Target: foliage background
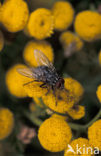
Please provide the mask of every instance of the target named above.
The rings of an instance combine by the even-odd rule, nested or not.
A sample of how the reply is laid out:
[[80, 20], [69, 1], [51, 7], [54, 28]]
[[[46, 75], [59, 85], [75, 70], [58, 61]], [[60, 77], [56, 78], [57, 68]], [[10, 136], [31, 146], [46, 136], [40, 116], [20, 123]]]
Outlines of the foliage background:
[[[29, 40], [23, 33], [24, 32], [20, 32], [13, 34], [6, 32], [5, 34], [4, 32], [6, 42], [5, 46], [3, 50], [0, 54], [0, 104], [1, 108], [2, 106], [10, 108], [14, 113], [16, 121], [15, 129], [12, 135], [2, 143], [4, 144], [3, 149], [4, 152], [0, 156], [4, 155], [9, 156], [15, 156], [13, 155], [22, 156], [33, 156], [31, 155], [38, 156], [42, 155], [45, 156], [49, 155], [56, 156], [60, 156], [64, 154], [62, 153], [51, 153], [44, 150], [43, 150], [38, 141], [36, 136], [34, 139], [30, 144], [23, 147], [23, 145], [16, 139], [16, 135], [18, 126], [17, 125], [21, 120], [27, 124], [28, 126], [33, 127], [37, 130], [37, 126], [32, 124], [30, 120], [26, 118], [22, 112], [23, 109], [27, 110], [29, 107], [29, 102], [32, 100], [29, 98], [19, 99], [9, 94], [5, 84], [5, 74], [10, 67], [17, 63], [24, 63], [23, 59], [22, 54], [24, 47]], [[101, 40], [97, 41], [98, 42], [89, 43], [85, 42], [84, 47], [81, 52], [77, 53], [76, 53], [71, 57], [67, 59], [63, 57], [63, 50], [59, 40], [60, 33], [59, 32], [55, 32], [51, 38], [47, 39], [51, 44], [53, 47], [55, 54], [55, 66], [60, 74], [64, 76], [69, 75], [80, 82], [83, 86], [85, 90], [85, 94], [83, 100], [84, 101], [81, 101], [86, 108], [86, 116], [82, 119], [78, 121], [74, 121], [83, 124], [88, 123], [97, 113], [99, 109], [100, 105], [96, 97], [96, 91], [97, 87], [101, 82], [101, 68], [98, 63], [98, 52], [100, 51], [101, 45]], [[101, 2], [100, 0], [68, 0], [73, 6], [75, 10], [75, 14], [83, 10], [87, 10], [88, 9], [93, 10], [97, 10]], [[27, 2], [29, 6], [30, 11], [40, 7], [51, 8], [52, 4], [57, 0], [27, 0]], [[68, 29], [74, 31], [73, 26], [72, 26]], [[82, 136], [86, 135], [87, 134], [82, 134]], [[3, 2], [3, 0], [0, 1]]]

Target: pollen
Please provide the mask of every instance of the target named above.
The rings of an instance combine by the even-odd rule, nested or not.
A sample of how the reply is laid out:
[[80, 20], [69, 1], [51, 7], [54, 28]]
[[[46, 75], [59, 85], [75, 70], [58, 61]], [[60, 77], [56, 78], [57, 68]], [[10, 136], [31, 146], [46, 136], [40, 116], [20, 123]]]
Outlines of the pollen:
[[38, 132], [38, 136], [40, 143], [43, 147], [44, 148], [49, 151], [52, 152], [59, 152], [65, 149], [67, 145], [70, 141], [72, 137], [72, 133], [70, 128], [68, 124], [65, 120], [58, 118], [54, 117], [50, 117], [50, 118], [45, 120], [41, 125]]
[[54, 60], [54, 55], [52, 46], [46, 41], [37, 41], [31, 40], [33, 41], [28, 42], [24, 49], [23, 56], [25, 61], [28, 65], [37, 67], [38, 66], [34, 55], [34, 50], [36, 50], [36, 49], [41, 51], [46, 55], [50, 62], [53, 62]]
[[55, 21], [55, 29], [61, 31], [65, 30], [72, 24], [74, 16], [74, 10], [72, 6], [69, 2], [61, 1], [57, 2], [55, 2], [52, 8], [52, 13], [54, 17]]
[[27, 23], [29, 15], [29, 12], [28, 7], [26, 2], [22, 0], [8, 0], [4, 2], [1, 8], [0, 14], [1, 16], [1, 21], [2, 23], [8, 31], [13, 32], [21, 31], [23, 28], [24, 30], [24, 28]]
[[53, 32], [54, 24], [54, 19], [52, 15], [50, 10], [44, 8], [40, 8], [36, 10], [31, 13], [29, 19], [28, 23], [25, 29], [26, 32], [31, 36], [37, 38], [35, 39], [41, 40], [51, 36]]
[[5, 108], [0, 108], [0, 140], [2, 140], [9, 136], [12, 132], [14, 125], [14, 118], [13, 114], [9, 109]]

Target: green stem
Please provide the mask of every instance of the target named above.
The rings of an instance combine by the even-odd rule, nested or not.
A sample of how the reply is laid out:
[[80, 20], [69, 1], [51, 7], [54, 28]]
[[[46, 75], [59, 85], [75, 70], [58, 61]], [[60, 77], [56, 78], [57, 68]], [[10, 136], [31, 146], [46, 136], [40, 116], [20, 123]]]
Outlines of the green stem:
[[38, 126], [40, 126], [42, 124], [42, 120], [36, 117], [31, 113], [27, 112], [24, 112], [25, 116], [34, 124]]
[[84, 131], [90, 126], [98, 119], [99, 119], [99, 118], [101, 115], [101, 109], [100, 109], [96, 116], [87, 124], [86, 125], [82, 125], [71, 123], [69, 123], [69, 124], [71, 128], [71, 129], [75, 130], [79, 130]]

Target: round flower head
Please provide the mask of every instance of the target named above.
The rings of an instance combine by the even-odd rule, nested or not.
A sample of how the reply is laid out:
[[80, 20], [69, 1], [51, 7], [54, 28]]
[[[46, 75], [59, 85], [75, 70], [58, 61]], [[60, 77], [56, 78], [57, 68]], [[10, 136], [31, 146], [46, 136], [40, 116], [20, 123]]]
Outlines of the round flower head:
[[50, 62], [53, 62], [54, 58], [53, 50], [50, 44], [46, 41], [30, 41], [30, 43], [29, 41], [27, 45], [26, 45], [24, 49], [23, 56], [27, 64], [31, 66], [36, 66], [34, 67], [38, 66], [38, 65], [35, 58], [34, 54], [34, 50], [36, 50], [36, 49], [41, 51], [46, 55]]
[[75, 30], [81, 38], [85, 40], [86, 41], [92, 41], [100, 38], [101, 36], [101, 17], [99, 13], [91, 11], [83, 11], [79, 13], [76, 17], [74, 25], [75, 29]]
[[84, 90], [81, 84], [76, 80], [69, 77], [70, 78], [65, 78], [65, 88], [68, 90], [74, 95], [75, 99], [75, 103], [79, 101], [83, 95], [84, 94]]
[[61, 31], [65, 30], [72, 24], [74, 16], [74, 11], [70, 3], [68, 2], [62, 1], [58, 1], [60, 2], [55, 2], [52, 9], [52, 13], [54, 17], [55, 21], [55, 29]]
[[84, 118], [85, 112], [85, 108], [82, 106], [77, 106], [75, 107], [74, 105], [74, 107], [68, 110], [68, 113], [73, 119], [77, 120], [82, 118], [83, 116]]
[[2, 32], [0, 30], [0, 50], [1, 52], [4, 46], [4, 38]]
[[22, 68], [26, 68], [26, 66], [21, 64], [17, 64], [10, 69], [8, 71], [6, 74], [6, 84], [8, 89], [11, 94], [15, 96], [20, 98], [21, 96], [22, 98], [27, 96], [27, 95], [23, 86], [24, 84], [30, 81], [32, 81], [32, 79], [26, 77], [21, 75], [17, 72], [17, 69]]
[[[68, 146], [65, 151], [64, 156], [79, 156], [77, 155], [86, 156], [92, 156], [91, 151], [89, 150], [87, 151], [86, 149], [92, 146], [90, 145], [88, 139], [84, 138], [79, 138], [74, 140], [70, 143], [68, 144], [72, 147], [73, 151], [73, 152], [67, 150], [69, 150]], [[80, 153], [79, 150], [76, 149], [79, 149], [80, 149]], [[78, 145], [78, 148], [77, 147]]]
[[69, 50], [68, 49], [71, 45], [71, 51], [77, 51], [81, 50], [82, 46], [83, 48], [83, 44], [82, 40], [78, 37], [80, 36], [78, 36], [73, 33], [69, 31], [65, 31], [67, 32], [63, 32], [60, 37], [60, 41], [62, 44], [64, 48], [65, 49]]
[[30, 36], [35, 37], [35, 38], [40, 40], [45, 38], [50, 37], [53, 32], [54, 24], [54, 20], [50, 10], [44, 8], [40, 8], [36, 10], [30, 14], [29, 20], [27, 25], [25, 29], [27, 29], [24, 31], [27, 31]]
[[100, 103], [101, 101], [101, 85], [99, 85], [96, 92], [97, 97], [99, 101]]
[[14, 123], [14, 118], [12, 113], [9, 109], [5, 108], [0, 108], [0, 140], [2, 140], [9, 136], [11, 133], [13, 129]]
[[94, 147], [98, 147], [101, 152], [101, 119], [97, 121], [92, 124], [88, 129], [88, 135], [89, 141], [92, 145]]
[[5, 1], [3, 5], [2, 4], [1, 13], [0, 15], [2, 16], [1, 21], [2, 23], [8, 31], [13, 32], [21, 31], [23, 28], [24, 30], [24, 28], [27, 23], [29, 15], [29, 12], [28, 7], [26, 2], [22, 0], [7, 0], [9, 1]]
[[41, 145], [47, 150], [53, 152], [59, 152], [65, 149], [67, 145], [70, 141], [72, 137], [71, 129], [70, 128], [68, 124], [64, 120], [59, 118], [52, 117], [48, 119], [43, 122], [40, 127], [38, 133], [38, 137]]
[[72, 96], [74, 95], [69, 92], [68, 93], [65, 91], [57, 91], [55, 94], [57, 95], [55, 96], [53, 92], [51, 91], [47, 96], [45, 95], [42, 97], [44, 104], [54, 111], [60, 113], [62, 113], [67, 114], [68, 110], [72, 107], [73, 107], [73, 106], [75, 102], [75, 98]]
[[73, 105], [79, 101], [83, 95], [84, 91], [83, 88], [80, 83], [75, 80], [71, 78], [65, 78], [65, 83], [64, 85], [65, 89], [61, 91], [62, 90], [57, 90], [56, 94], [55, 92], [56, 95], [53, 94], [55, 93], [51, 92], [46, 96], [45, 94], [42, 98], [43, 100], [43, 101], [45, 104], [46, 105], [51, 109], [57, 112], [62, 113], [68, 113], [68, 110], [73, 107]]
[[101, 49], [98, 56], [99, 65], [101, 65]]

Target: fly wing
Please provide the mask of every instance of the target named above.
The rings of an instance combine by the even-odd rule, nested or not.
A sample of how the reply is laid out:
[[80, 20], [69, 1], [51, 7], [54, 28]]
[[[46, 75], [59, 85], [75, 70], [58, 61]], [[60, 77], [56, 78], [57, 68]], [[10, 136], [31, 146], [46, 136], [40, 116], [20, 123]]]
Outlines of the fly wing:
[[44, 53], [39, 50], [34, 50], [34, 55], [37, 62], [38, 66], [47, 66], [51, 68], [54, 68], [53, 64], [49, 61], [49, 59], [43, 54]]
[[33, 79], [37, 77], [36, 73], [34, 73], [35, 69], [36, 68], [18, 68], [17, 71], [18, 73], [26, 77]]

